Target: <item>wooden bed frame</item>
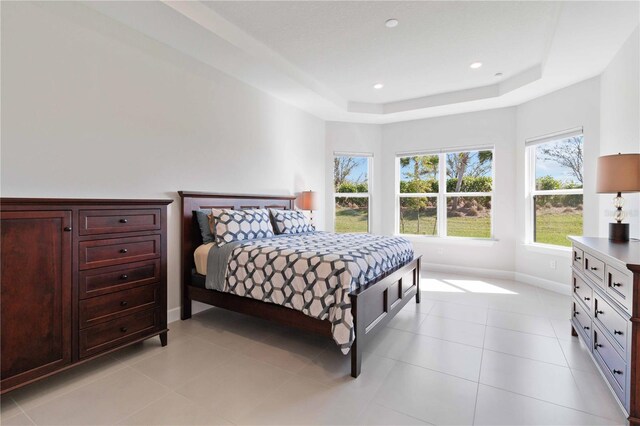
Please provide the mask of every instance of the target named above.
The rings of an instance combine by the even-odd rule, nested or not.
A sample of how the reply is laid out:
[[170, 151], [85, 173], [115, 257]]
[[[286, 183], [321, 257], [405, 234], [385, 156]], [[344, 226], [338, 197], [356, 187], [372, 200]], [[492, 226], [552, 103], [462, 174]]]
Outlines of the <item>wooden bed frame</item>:
[[[195, 271], [194, 250], [203, 243], [194, 210], [213, 208], [269, 208], [294, 209], [295, 196], [242, 195], [179, 191], [182, 202], [182, 230], [181, 249], [182, 297], [181, 320], [191, 319], [192, 311], [191, 302], [196, 301], [237, 312], [273, 321], [277, 323], [331, 337], [331, 323], [327, 320], [319, 320], [305, 315], [301, 312], [278, 305], [192, 285], [192, 275]], [[383, 328], [409, 301], [412, 296], [416, 296], [416, 303], [420, 302], [419, 282], [420, 278], [420, 255], [406, 264], [361, 287], [350, 294], [355, 331], [355, 340], [351, 349], [351, 375], [355, 378], [360, 374], [361, 370], [363, 348], [376, 332]]]

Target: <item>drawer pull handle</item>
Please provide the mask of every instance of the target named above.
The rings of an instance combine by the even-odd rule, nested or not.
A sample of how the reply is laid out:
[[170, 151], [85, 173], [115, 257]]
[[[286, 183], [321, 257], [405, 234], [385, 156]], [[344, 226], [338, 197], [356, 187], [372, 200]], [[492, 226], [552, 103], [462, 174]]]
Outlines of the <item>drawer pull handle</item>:
[[128, 249], [124, 248], [120, 250], [121, 251], [119, 252], [124, 254], [128, 252]]
[[575, 310], [574, 315], [577, 315], [581, 312], [576, 311]]
[[579, 256], [576, 256], [575, 259], [576, 260], [580, 260], [583, 259]]
[[575, 288], [575, 289], [579, 289], [581, 287], [576, 285]]
[[64, 227], [64, 231], [66, 232], [70, 232], [72, 231], [72, 227], [68, 226], [66, 227]]
[[595, 346], [596, 349], [604, 346], [601, 344], [596, 343]]
[[126, 301], [121, 301], [120, 305], [124, 307], [128, 305], [128, 302]]
[[585, 326], [583, 327], [585, 330], [589, 330], [591, 328], [589, 326]]
[[623, 335], [623, 332], [618, 330], [614, 330], [614, 335]]
[[122, 274], [121, 276], [120, 274], [120, 279], [123, 280], [128, 279], [128, 275], [126, 274]]
[[128, 331], [127, 327], [122, 327], [121, 326], [120, 331], [124, 333]]
[[126, 224], [128, 221], [126, 218], [123, 218], [118, 221], [121, 223]]
[[597, 313], [595, 314], [604, 314], [604, 311], [599, 310], [595, 312]]
[[586, 301], [589, 301], [591, 299], [588, 297], [584, 297], [585, 302]]
[[590, 270], [595, 271], [599, 269], [596, 267], [590, 267]]
[[612, 285], [614, 286], [612, 287], [620, 287], [623, 285], [620, 283], [615, 283], [615, 281]]
[[613, 371], [612, 369], [613, 374], [617, 374], [621, 375], [623, 372], [620, 370], [613, 369]]

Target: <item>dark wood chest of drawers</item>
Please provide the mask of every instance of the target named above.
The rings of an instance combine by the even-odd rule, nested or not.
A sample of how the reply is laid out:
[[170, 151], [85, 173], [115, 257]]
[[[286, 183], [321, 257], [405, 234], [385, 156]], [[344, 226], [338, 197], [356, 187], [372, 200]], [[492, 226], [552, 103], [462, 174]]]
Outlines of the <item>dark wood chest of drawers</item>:
[[640, 241], [634, 240], [627, 243], [614, 243], [602, 238], [570, 237], [573, 243], [572, 262], [572, 318], [573, 334], [582, 339], [589, 349], [595, 363], [628, 416], [630, 424], [640, 424], [640, 246]]
[[11, 199], [2, 198], [0, 215], [2, 235], [1, 245], [1, 340], [0, 345], [2, 365], [1, 386], [2, 393], [75, 365], [91, 358], [159, 334], [163, 347], [167, 341], [166, 231], [167, 206], [172, 200]]

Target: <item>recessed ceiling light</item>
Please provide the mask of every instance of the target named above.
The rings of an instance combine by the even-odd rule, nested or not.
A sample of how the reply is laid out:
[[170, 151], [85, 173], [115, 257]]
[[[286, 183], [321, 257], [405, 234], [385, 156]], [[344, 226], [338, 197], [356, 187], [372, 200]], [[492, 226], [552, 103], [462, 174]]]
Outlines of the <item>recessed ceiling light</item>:
[[496, 72], [494, 76], [498, 78], [503, 76], [503, 73], [501, 72]]
[[393, 19], [389, 19], [385, 22], [385, 26], [389, 28], [393, 28], [397, 26], [399, 22], [397, 21], [399, 20], [395, 19], [391, 18]]
[[482, 62], [474, 62], [470, 64], [470, 68], [474, 69], [478, 69], [478, 68], [482, 67]]
[[380, 83], [375, 83], [373, 87], [374, 89], [378, 89], [378, 90], [383, 88], [384, 86], [384, 84]]

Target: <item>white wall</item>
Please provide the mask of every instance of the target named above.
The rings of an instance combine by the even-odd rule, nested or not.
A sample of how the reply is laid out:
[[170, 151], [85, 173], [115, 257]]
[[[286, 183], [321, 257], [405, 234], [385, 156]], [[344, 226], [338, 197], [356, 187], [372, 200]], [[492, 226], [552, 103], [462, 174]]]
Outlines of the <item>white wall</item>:
[[[516, 272], [525, 276], [540, 278], [569, 286], [570, 280], [570, 249], [553, 249], [547, 250], [529, 247], [525, 243], [525, 219], [526, 215], [524, 166], [525, 162], [525, 140], [540, 136], [577, 127], [583, 127], [584, 135], [584, 193], [583, 206], [584, 234], [594, 236], [598, 234], [598, 199], [595, 193], [595, 170], [596, 160], [599, 154], [600, 135], [599, 99], [600, 95], [599, 78], [594, 78], [527, 102], [517, 107], [517, 151], [516, 162], [522, 166], [517, 168], [516, 179], [515, 211], [518, 240], [516, 247]], [[551, 262], [556, 262], [554, 269]]]
[[382, 131], [382, 177], [381, 196], [383, 200], [382, 213], [383, 224], [382, 228], [383, 234], [392, 235], [395, 229], [396, 213], [395, 163], [396, 154], [409, 151], [480, 146], [495, 146], [495, 181], [492, 208], [495, 241], [463, 240], [447, 239], [427, 237], [412, 237], [415, 251], [423, 256], [423, 262], [471, 268], [477, 268], [509, 271], [513, 271], [514, 221], [512, 210], [514, 187], [513, 176], [515, 172], [515, 152], [513, 142], [515, 135], [515, 108], [510, 108], [500, 109], [384, 125]]
[[[169, 208], [168, 251], [169, 308], [179, 307], [179, 202], [176, 192], [181, 189], [233, 193], [288, 194], [311, 188], [320, 192], [320, 209], [324, 208], [325, 165], [324, 122], [285, 104], [226, 75], [208, 68], [76, 4], [62, 3], [34, 4], [2, 2], [2, 67], [1, 192], [5, 197], [174, 198]], [[323, 217], [316, 217], [316, 223], [323, 229]]]
[[373, 155], [372, 177], [369, 178], [371, 207], [370, 212], [371, 233], [382, 233], [382, 218], [380, 213], [383, 201], [379, 189], [382, 183], [382, 177], [381, 126], [374, 124], [364, 124], [333, 122], [326, 122], [326, 178], [325, 182], [326, 192], [326, 203], [327, 208], [325, 213], [327, 230], [334, 230], [334, 218], [333, 163], [334, 153], [339, 152], [369, 154]]
[[[601, 134], [601, 144], [600, 155], [607, 155], [620, 153], [640, 153], [640, 32], [637, 28], [601, 75], [600, 92], [601, 101], [600, 108]], [[625, 202], [624, 210], [629, 215], [625, 222], [629, 222], [631, 237], [640, 238], [640, 194], [624, 194]], [[613, 194], [603, 194], [599, 196], [600, 206], [600, 236], [606, 237], [608, 233], [608, 223], [613, 221], [613, 215], [615, 211], [612, 205]]]

